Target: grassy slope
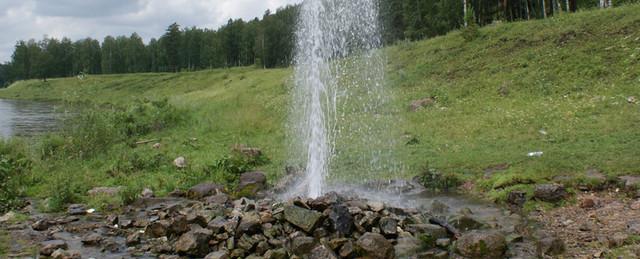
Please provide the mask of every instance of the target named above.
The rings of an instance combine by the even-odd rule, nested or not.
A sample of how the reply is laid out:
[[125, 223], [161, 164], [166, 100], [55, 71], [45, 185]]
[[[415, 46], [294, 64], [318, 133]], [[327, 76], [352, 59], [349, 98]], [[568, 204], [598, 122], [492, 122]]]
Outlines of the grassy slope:
[[[583, 12], [545, 20], [495, 25], [481, 29], [481, 38], [465, 43], [458, 32], [421, 42], [405, 43], [386, 49], [388, 60], [388, 83], [395, 93], [398, 105], [403, 111], [397, 121], [407, 121], [399, 127], [419, 140], [419, 144], [403, 146], [401, 159], [407, 167], [407, 175], [415, 174], [426, 166], [477, 180], [482, 189], [497, 194], [493, 186], [526, 181], [544, 182], [556, 175], [579, 175], [589, 168], [598, 168], [611, 175], [640, 172], [640, 106], [627, 103], [627, 96], [640, 96], [640, 5], [621, 8]], [[272, 164], [264, 168], [274, 180], [282, 171], [286, 160], [284, 121], [286, 117], [291, 70], [261, 70], [250, 67], [188, 73], [91, 76], [83, 82], [75, 78], [19, 82], [0, 92], [0, 98], [57, 99], [80, 101], [127, 103], [136, 98], [152, 98], [169, 97], [172, 103], [189, 110], [194, 119], [187, 125], [156, 133], [148, 138], [162, 137], [166, 147], [161, 151], [170, 157], [185, 155], [193, 165], [207, 165], [227, 152], [231, 144], [240, 143], [261, 147], [272, 160]], [[137, 182], [164, 192], [189, 184], [196, 180], [176, 172], [169, 166], [163, 170], [116, 178], [105, 175], [109, 161], [117, 160], [120, 153], [132, 151], [124, 145], [116, 145], [112, 151], [90, 161], [74, 161], [41, 168], [42, 174], [62, 171], [85, 172], [74, 176], [88, 186], [126, 184]], [[437, 104], [414, 113], [406, 111], [409, 101], [435, 95]], [[510, 168], [487, 179], [482, 179], [484, 168], [498, 163], [510, 163]], [[529, 151], [545, 151], [541, 158], [526, 158]], [[199, 139], [197, 148], [184, 144], [191, 136]], [[35, 194], [49, 181], [43, 180], [31, 192]], [[510, 93], [506, 96], [499, 95], [501, 87]], [[523, 185], [515, 185], [511, 188], [530, 188]]]

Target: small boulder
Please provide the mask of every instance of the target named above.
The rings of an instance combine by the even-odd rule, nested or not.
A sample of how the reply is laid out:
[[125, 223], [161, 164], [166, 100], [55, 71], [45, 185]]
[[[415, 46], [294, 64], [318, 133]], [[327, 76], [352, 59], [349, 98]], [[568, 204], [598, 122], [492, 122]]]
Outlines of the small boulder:
[[640, 235], [640, 221], [638, 220], [634, 220], [627, 222], [627, 231], [629, 234], [636, 235]]
[[289, 205], [284, 208], [284, 216], [285, 220], [294, 225], [298, 227], [307, 233], [312, 233], [315, 228], [316, 228], [323, 218], [323, 214], [315, 211], [303, 208], [293, 205]]
[[558, 202], [566, 198], [567, 194], [564, 186], [560, 184], [540, 184], [536, 186], [534, 192], [534, 197], [539, 200], [549, 202]]
[[187, 197], [191, 199], [199, 199], [210, 196], [218, 194], [223, 192], [224, 188], [224, 186], [218, 184], [212, 183], [201, 183], [190, 188], [187, 192]]
[[52, 259], [81, 259], [81, 255], [80, 252], [76, 251], [67, 251], [62, 249], [58, 249], [52, 253], [51, 256]]
[[335, 254], [335, 252], [326, 246], [324, 245], [319, 245], [310, 252], [309, 258], [312, 259], [336, 259], [340, 258]]
[[173, 162], [176, 168], [181, 169], [183, 169], [187, 167], [187, 162], [185, 158], [183, 157], [177, 157]]
[[623, 185], [626, 191], [635, 191], [639, 186], [640, 188], [640, 176], [636, 176], [628, 175], [626, 176], [622, 176], [618, 177], [619, 180]]
[[151, 189], [147, 188], [144, 188], [140, 195], [143, 198], [151, 198], [155, 197], [154, 193]]
[[219, 250], [221, 251], [217, 251], [209, 253], [204, 259], [229, 259], [229, 253], [225, 250]]
[[423, 249], [423, 243], [419, 239], [412, 236], [406, 237], [401, 237], [397, 239], [397, 243], [394, 247], [395, 253], [396, 258], [409, 258], [414, 255], [415, 255]]
[[627, 102], [631, 104], [634, 104], [638, 103], [638, 99], [634, 96], [631, 96], [627, 97]]
[[207, 255], [209, 247], [208, 241], [212, 239], [212, 231], [207, 229], [199, 228], [188, 232], [182, 235], [175, 244], [175, 249], [177, 253], [192, 256], [199, 257], [203, 257]]
[[364, 256], [371, 258], [392, 258], [395, 253], [392, 243], [388, 241], [385, 237], [380, 234], [372, 233], [368, 232], [363, 235], [357, 240], [356, 244], [362, 251]]
[[65, 251], [68, 247], [68, 245], [62, 240], [49, 240], [51, 241], [46, 241], [41, 243], [40, 246], [41, 246], [40, 251], [40, 255], [46, 256], [50, 256], [53, 252], [59, 249], [64, 249]]
[[340, 204], [332, 207], [329, 215], [329, 219], [333, 229], [343, 236], [347, 236], [351, 234], [353, 230], [354, 220], [353, 216], [349, 213], [349, 209], [345, 206]]
[[46, 219], [42, 219], [37, 221], [31, 225], [32, 229], [38, 231], [43, 231], [47, 230], [50, 226], [50, 224], [48, 220]]
[[169, 234], [169, 229], [171, 225], [170, 221], [166, 220], [160, 220], [153, 222], [146, 227], [145, 232], [148, 236], [155, 238], [166, 236]]
[[236, 230], [236, 236], [240, 236], [246, 233], [249, 234], [253, 234], [261, 229], [261, 222], [259, 214], [255, 212], [248, 212], [243, 215], [241, 220], [240, 221]]
[[375, 201], [368, 201], [367, 204], [370, 210], [374, 212], [378, 212], [382, 211], [385, 207], [384, 203], [383, 202]]
[[229, 196], [228, 195], [223, 193], [220, 193], [218, 194], [206, 197], [205, 200], [206, 203], [212, 205], [218, 205], [223, 206], [228, 204], [230, 200]]
[[540, 257], [549, 256], [555, 256], [564, 253], [566, 249], [565, 244], [563, 240], [555, 236], [549, 235], [544, 235], [539, 238], [536, 244], [537, 252]]
[[526, 197], [526, 192], [522, 191], [516, 191], [514, 190], [509, 193], [507, 197], [507, 203], [514, 206], [518, 207], [522, 207], [526, 202], [527, 198]]
[[410, 224], [406, 226], [405, 225], [405, 230], [411, 233], [415, 236], [421, 235], [422, 234], [426, 234], [436, 239], [439, 238], [447, 238], [448, 236], [447, 230], [438, 225], [430, 224]]
[[473, 217], [469, 215], [458, 215], [453, 217], [449, 220], [449, 224], [453, 226], [457, 229], [463, 231], [467, 231], [472, 230], [481, 229], [485, 227], [485, 224], [482, 223]]
[[290, 253], [300, 256], [308, 254], [316, 246], [316, 242], [314, 238], [306, 236], [299, 232], [295, 232], [290, 238], [287, 242], [286, 246]]
[[85, 205], [81, 204], [72, 204], [68, 206], [68, 208], [67, 213], [70, 215], [83, 215], [87, 214], [87, 210]]
[[83, 237], [81, 241], [85, 246], [95, 246], [99, 245], [102, 240], [102, 236], [96, 233], [92, 233]]
[[141, 239], [142, 241], [143, 233], [137, 231], [128, 235], [126, 238], [125, 244], [130, 247], [133, 246], [140, 244]]
[[580, 200], [580, 205], [579, 203], [580, 208], [587, 209], [588, 209], [592, 208], [596, 206], [596, 203], [594, 199], [590, 198], [584, 198]]
[[460, 255], [472, 258], [501, 258], [506, 251], [507, 247], [505, 236], [497, 231], [484, 231], [475, 230], [462, 234], [456, 243], [456, 250]]
[[267, 180], [266, 175], [262, 172], [257, 171], [253, 172], [249, 172], [241, 174], [239, 181], [238, 189], [239, 193], [250, 197], [254, 197], [258, 192], [263, 190], [266, 188]]
[[381, 218], [379, 223], [379, 227], [382, 233], [383, 234], [387, 236], [393, 236], [397, 235], [397, 230], [398, 222], [396, 219], [389, 217], [384, 217], [382, 218]]

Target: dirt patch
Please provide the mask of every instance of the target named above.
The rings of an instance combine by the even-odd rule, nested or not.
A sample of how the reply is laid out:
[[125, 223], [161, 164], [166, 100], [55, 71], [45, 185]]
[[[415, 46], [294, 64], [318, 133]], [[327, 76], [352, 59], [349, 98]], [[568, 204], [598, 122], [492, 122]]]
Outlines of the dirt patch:
[[623, 193], [612, 190], [604, 192], [577, 194], [577, 203], [543, 212], [535, 212], [530, 215], [542, 224], [545, 232], [551, 232], [564, 240], [567, 250], [565, 256], [569, 258], [606, 258], [618, 256], [624, 256], [621, 258], [638, 258], [640, 250], [638, 246], [638, 234], [628, 228], [629, 223], [640, 219], [640, 200], [630, 199]]

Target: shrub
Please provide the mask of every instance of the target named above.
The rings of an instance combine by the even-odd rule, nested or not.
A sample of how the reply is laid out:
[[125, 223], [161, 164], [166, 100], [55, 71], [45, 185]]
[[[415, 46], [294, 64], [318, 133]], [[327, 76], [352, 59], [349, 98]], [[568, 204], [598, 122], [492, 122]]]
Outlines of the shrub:
[[464, 19], [467, 25], [467, 26], [462, 29], [462, 37], [463, 37], [465, 41], [472, 41], [478, 37], [480, 36], [479, 27], [475, 19], [475, 12], [473, 8], [474, 7], [469, 7], [465, 16]]
[[159, 153], [145, 152], [145, 150], [134, 150], [130, 152], [123, 153], [120, 157], [116, 158], [114, 163], [108, 173], [113, 176], [120, 174], [129, 174], [142, 171], [151, 171], [159, 169], [163, 165], [169, 160], [165, 155]]
[[222, 173], [222, 175], [227, 184], [231, 184], [237, 182], [240, 174], [253, 170], [257, 167], [263, 165], [267, 164], [271, 161], [260, 152], [253, 154], [249, 154], [242, 152], [242, 148], [235, 147], [231, 153], [216, 161], [214, 163], [211, 167], [207, 169], [209, 173], [216, 171]]
[[434, 169], [426, 167], [423, 171], [418, 177], [418, 179], [425, 187], [434, 191], [447, 191], [451, 189], [456, 188], [461, 185], [463, 181], [453, 173], [442, 173]]
[[22, 187], [22, 177], [31, 170], [32, 161], [22, 152], [23, 146], [17, 142], [6, 143], [0, 141], [0, 213], [2, 213], [22, 206], [24, 202], [21, 198], [23, 194]]

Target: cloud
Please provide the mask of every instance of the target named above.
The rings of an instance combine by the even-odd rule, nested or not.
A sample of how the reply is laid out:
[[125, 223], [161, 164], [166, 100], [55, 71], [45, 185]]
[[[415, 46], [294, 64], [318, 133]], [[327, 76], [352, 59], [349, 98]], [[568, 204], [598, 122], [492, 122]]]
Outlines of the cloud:
[[153, 37], [159, 37], [170, 23], [176, 22], [184, 27], [189, 26], [216, 28], [226, 23], [229, 18], [240, 18], [247, 20], [262, 16], [267, 9], [274, 10], [285, 5], [299, 3], [303, 0], [55, 0], [0, 0], [0, 36], [0, 62], [9, 61], [15, 44], [18, 40], [39, 39], [46, 35], [52, 37], [61, 38], [66, 36], [74, 40], [90, 37], [101, 40], [106, 36], [129, 35], [135, 31], [147, 41]]

